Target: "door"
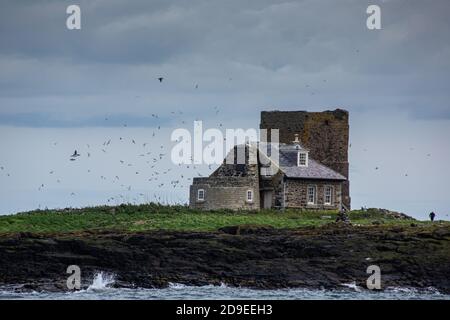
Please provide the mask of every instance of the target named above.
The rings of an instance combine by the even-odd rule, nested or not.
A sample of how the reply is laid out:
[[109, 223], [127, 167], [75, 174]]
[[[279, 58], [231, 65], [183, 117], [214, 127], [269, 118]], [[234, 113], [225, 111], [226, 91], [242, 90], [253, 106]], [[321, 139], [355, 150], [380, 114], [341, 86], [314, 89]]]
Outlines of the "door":
[[268, 209], [272, 208], [272, 203], [273, 191], [264, 191], [264, 196], [263, 194], [264, 201], [263, 205], [264, 209]]

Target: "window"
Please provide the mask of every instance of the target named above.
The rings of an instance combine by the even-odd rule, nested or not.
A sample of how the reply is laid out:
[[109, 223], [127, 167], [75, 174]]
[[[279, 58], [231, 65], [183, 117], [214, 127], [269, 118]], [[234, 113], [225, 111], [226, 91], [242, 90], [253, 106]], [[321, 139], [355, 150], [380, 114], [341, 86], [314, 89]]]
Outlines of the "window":
[[197, 199], [199, 201], [204, 201], [205, 199], [205, 191], [204, 189], [200, 189], [198, 190]]
[[307, 203], [310, 204], [315, 204], [316, 196], [316, 187], [314, 186], [308, 186], [307, 193]]
[[332, 201], [333, 187], [331, 186], [326, 186], [325, 189], [325, 195], [324, 204], [327, 205], [332, 205]]
[[298, 166], [308, 166], [308, 153], [306, 152], [298, 152]]
[[248, 203], [249, 202], [253, 202], [253, 192], [252, 190], [248, 190], [247, 193], [246, 198]]
[[260, 168], [261, 172], [261, 176], [266, 177], [270, 176], [269, 177], [273, 175], [272, 167], [262, 167]]

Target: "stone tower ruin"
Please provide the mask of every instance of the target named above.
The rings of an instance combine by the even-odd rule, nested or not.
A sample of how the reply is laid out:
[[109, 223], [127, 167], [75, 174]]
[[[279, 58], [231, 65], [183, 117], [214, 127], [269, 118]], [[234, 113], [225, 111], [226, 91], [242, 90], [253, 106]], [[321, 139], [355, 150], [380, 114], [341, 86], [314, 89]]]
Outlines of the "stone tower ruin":
[[294, 139], [294, 134], [299, 134], [300, 140], [303, 145], [310, 150], [311, 157], [346, 177], [347, 181], [344, 182], [342, 192], [342, 202], [349, 210], [351, 202], [349, 190], [349, 163], [348, 159], [349, 141], [349, 114], [347, 110], [337, 109], [333, 111], [316, 112], [298, 111], [261, 111], [261, 118], [260, 129], [268, 129], [268, 137], [270, 137], [270, 129], [279, 129], [279, 143], [291, 143]]

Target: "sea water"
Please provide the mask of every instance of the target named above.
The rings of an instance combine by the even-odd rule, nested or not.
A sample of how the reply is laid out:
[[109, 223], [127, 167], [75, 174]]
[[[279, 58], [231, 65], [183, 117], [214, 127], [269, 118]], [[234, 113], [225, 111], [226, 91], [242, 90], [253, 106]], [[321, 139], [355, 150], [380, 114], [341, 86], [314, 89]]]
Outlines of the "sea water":
[[240, 299], [247, 300], [324, 300], [382, 300], [391, 299], [412, 300], [450, 300], [450, 294], [441, 294], [438, 290], [431, 288], [424, 289], [404, 288], [387, 288], [382, 291], [373, 291], [362, 288], [353, 283], [342, 285], [342, 289], [336, 290], [319, 290], [299, 288], [267, 290], [231, 287], [223, 284], [218, 286], [211, 285], [201, 286], [188, 286], [180, 284], [170, 284], [167, 288], [157, 289], [144, 289], [114, 288], [114, 276], [102, 273], [97, 273], [94, 278], [91, 285], [86, 289], [72, 292], [53, 292], [39, 291], [25, 292], [14, 286], [0, 288], [0, 299], [24, 299], [33, 300], [37, 299], [48, 300], [143, 300], [230, 300]]

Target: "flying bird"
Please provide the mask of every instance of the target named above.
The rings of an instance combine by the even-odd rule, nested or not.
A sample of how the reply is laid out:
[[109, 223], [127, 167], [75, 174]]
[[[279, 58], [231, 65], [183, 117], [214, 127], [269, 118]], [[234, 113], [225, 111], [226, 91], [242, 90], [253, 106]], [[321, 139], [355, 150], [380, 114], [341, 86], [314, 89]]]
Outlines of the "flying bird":
[[158, 79], [160, 83], [165, 79], [163, 77], [159, 77], [156, 79]]
[[70, 156], [73, 158], [80, 156], [80, 155], [77, 151], [76, 149], [73, 154], [73, 155]]

